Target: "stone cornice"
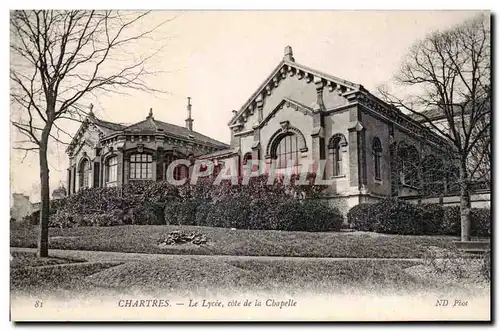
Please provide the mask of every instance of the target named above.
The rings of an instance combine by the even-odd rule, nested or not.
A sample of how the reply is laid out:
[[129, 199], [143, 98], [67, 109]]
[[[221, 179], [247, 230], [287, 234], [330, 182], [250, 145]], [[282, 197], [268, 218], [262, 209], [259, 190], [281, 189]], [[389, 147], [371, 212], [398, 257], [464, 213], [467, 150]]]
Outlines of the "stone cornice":
[[79, 142], [89, 127], [91, 127], [95, 128], [99, 135], [99, 139], [102, 139], [104, 136], [104, 132], [99, 126], [92, 122], [92, 117], [88, 116], [82, 123], [77, 131], [73, 137], [70, 143], [66, 149], [65, 151], [69, 156], [73, 153]]
[[308, 84], [311, 83], [315, 84], [316, 88], [320, 88], [327, 87], [329, 92], [335, 92], [341, 95], [365, 89], [361, 85], [352, 83], [348, 81], [324, 73], [291, 61], [283, 60], [278, 65], [254, 93], [233, 117], [227, 125], [231, 128], [237, 127], [239, 122], [243, 122], [254, 113], [258, 103], [272, 93], [273, 89], [277, 87], [281, 81], [288, 77], [300, 80], [304, 79]]
[[442, 147], [448, 144], [448, 143], [445, 139], [440, 137], [428, 128], [412, 119], [408, 116], [399, 111], [396, 107], [389, 105], [378, 98], [369, 93], [364, 91], [356, 94], [355, 101], [374, 114], [382, 117], [388, 121], [395, 124], [403, 130], [429, 142]]
[[222, 150], [228, 147], [223, 147], [215, 146], [211, 144], [206, 144], [197, 140], [193, 140], [182, 137], [175, 135], [163, 132], [159, 133], [155, 133], [125, 132], [117, 132], [102, 139], [101, 142], [104, 145], [111, 143], [118, 137], [122, 136], [125, 137], [138, 137], [139, 140], [142, 140], [142, 137], [148, 137], [155, 136], [149, 141], [154, 142], [160, 141], [169, 142], [174, 144], [178, 144], [184, 146], [192, 146], [196, 148], [211, 150]]
[[283, 98], [283, 100], [279, 102], [269, 114], [259, 123], [258, 124], [258, 128], [260, 128], [264, 126], [277, 112], [285, 107], [289, 107], [304, 114], [305, 115], [309, 115], [310, 117], [313, 113], [313, 109], [306, 106], [296, 101], [292, 100], [288, 98]]

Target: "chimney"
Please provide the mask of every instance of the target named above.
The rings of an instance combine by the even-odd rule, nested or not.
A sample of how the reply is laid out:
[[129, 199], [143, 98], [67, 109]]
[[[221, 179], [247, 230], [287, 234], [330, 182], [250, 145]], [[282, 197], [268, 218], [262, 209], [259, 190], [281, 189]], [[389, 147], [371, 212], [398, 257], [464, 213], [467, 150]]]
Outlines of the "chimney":
[[191, 106], [192, 106], [190, 101], [191, 99], [190, 97], [186, 98], [188, 99], [187, 109], [188, 113], [188, 118], [184, 121], [186, 121], [186, 128], [188, 128], [191, 132], [193, 129], [193, 121], [194, 121], [191, 117]]
[[284, 50], [284, 55], [283, 60], [293, 62], [295, 62], [295, 60], [293, 56], [293, 51], [291, 46], [286, 46]]

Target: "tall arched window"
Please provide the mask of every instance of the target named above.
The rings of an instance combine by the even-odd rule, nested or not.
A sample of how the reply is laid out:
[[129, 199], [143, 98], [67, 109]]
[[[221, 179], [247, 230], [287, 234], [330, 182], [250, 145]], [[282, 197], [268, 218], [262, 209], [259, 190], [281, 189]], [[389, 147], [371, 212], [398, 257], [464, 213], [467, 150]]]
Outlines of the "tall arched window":
[[381, 180], [381, 164], [382, 146], [380, 140], [376, 136], [373, 140], [372, 145], [372, 150], [374, 161], [374, 175], [376, 180]]
[[391, 195], [394, 196], [398, 196], [399, 192], [399, 168], [400, 164], [397, 151], [397, 143], [395, 142], [389, 146], [390, 162], [390, 167], [391, 189]]
[[342, 150], [347, 144], [346, 140], [344, 135], [340, 134], [336, 134], [330, 138], [328, 146], [330, 153], [331, 157], [330, 157], [332, 164], [332, 176], [334, 177], [343, 176]]
[[90, 163], [87, 159], [83, 159], [80, 164], [80, 167], [79, 172], [80, 170], [79, 187], [82, 188], [89, 188], [90, 186], [90, 171], [91, 173]]
[[152, 171], [152, 155], [140, 153], [130, 155], [130, 168], [129, 179], [142, 179], [147, 180], [153, 178]]
[[118, 157], [116, 156], [111, 156], [113, 157], [109, 157], [106, 161], [106, 186], [115, 186], [117, 181], [117, 171]]
[[419, 188], [420, 184], [419, 170], [420, 166], [420, 159], [419, 154], [417, 150], [414, 146], [402, 145], [398, 152], [398, 156], [400, 163], [401, 168], [400, 173], [401, 182], [402, 184], [416, 188]]
[[298, 165], [299, 155], [299, 146], [298, 137], [294, 132], [290, 132], [280, 138], [276, 144], [273, 151], [273, 157], [276, 161], [276, 168], [279, 169], [286, 168], [290, 159], [292, 166]]

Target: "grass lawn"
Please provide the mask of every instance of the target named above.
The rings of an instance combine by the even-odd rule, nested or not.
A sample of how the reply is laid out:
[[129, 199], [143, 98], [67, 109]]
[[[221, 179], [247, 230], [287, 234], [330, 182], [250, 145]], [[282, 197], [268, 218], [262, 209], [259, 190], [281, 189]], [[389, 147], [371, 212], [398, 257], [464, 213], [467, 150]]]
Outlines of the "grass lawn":
[[18, 252], [11, 252], [10, 273], [10, 281], [12, 293], [32, 296], [39, 299], [42, 296], [67, 294], [70, 298], [73, 293], [89, 293], [96, 289], [102, 287], [91, 287], [92, 284], [85, 281], [86, 277], [111, 267], [118, 265], [118, 263], [87, 263], [82, 259], [71, 259], [56, 257], [50, 257], [46, 259], [39, 259], [34, 253]]
[[[448, 247], [456, 237], [438, 236], [410, 236], [388, 235], [359, 232], [328, 232], [320, 233], [230, 229], [192, 226], [158, 225], [130, 225], [110, 227], [81, 227], [69, 229], [61, 229], [51, 228], [49, 232], [50, 240], [49, 247], [55, 249], [62, 249], [125, 252], [194, 255], [223, 255], [333, 257], [399, 258], [422, 258], [429, 246]], [[191, 244], [173, 245], [162, 248], [158, 247], [158, 242], [169, 232], [174, 230], [193, 231], [207, 235], [208, 244], [202, 247]], [[32, 226], [24, 224], [11, 224], [10, 247], [36, 247], [38, 232], [38, 226]]]
[[[56, 258], [47, 261], [48, 265], [43, 267], [37, 262], [35, 267], [23, 267], [18, 264], [11, 268], [11, 290], [13, 295], [29, 296], [37, 300], [44, 300], [49, 298], [66, 299], [83, 299], [97, 296], [111, 298], [146, 296], [176, 295], [184, 297], [196, 296], [215, 297], [222, 295], [245, 294], [264, 296], [271, 294], [282, 295], [356, 295], [360, 294], [403, 295], [416, 295], [420, 293], [450, 294], [456, 291], [469, 296], [479, 294], [481, 290], [489, 288], [489, 283], [482, 286], [460, 281], [444, 282], [439, 278], [430, 281], [416, 270], [407, 271], [421, 266], [418, 262], [401, 260], [354, 260], [292, 259], [254, 259], [247, 257], [234, 257], [212, 258], [193, 256], [172, 255], [159, 256], [146, 260], [125, 260], [120, 263], [90, 261], [82, 263], [51, 264]], [[34, 253], [20, 253], [24, 262], [35, 259]], [[85, 252], [78, 252], [83, 258]]]
[[20, 252], [11, 252], [11, 256], [10, 267], [13, 268], [17, 268], [36, 267], [50, 265], [64, 264], [84, 261], [82, 260], [78, 260], [56, 257], [42, 258], [38, 258], [35, 254]]
[[182, 296], [195, 295], [207, 295], [247, 293], [262, 294], [291, 294], [314, 293], [323, 294], [327, 293], [342, 294], [357, 292], [390, 291], [396, 292], [438, 288], [438, 286], [424, 282], [405, 273], [404, 268], [415, 265], [415, 262], [401, 261], [356, 261], [288, 260], [260, 261], [255, 260], [227, 261], [216, 259], [210, 260], [187, 257], [157, 261], [145, 261], [128, 263], [94, 274], [86, 279], [92, 283], [119, 288], [126, 293], [131, 292], [146, 294], [165, 293], [175, 293]]

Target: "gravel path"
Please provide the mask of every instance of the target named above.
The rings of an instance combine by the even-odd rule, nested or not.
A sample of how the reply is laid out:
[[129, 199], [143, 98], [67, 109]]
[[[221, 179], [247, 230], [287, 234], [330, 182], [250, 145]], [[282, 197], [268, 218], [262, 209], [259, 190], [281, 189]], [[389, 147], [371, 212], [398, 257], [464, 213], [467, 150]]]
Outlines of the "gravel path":
[[[343, 258], [321, 257], [305, 257], [261, 256], [239, 256], [217, 255], [183, 255], [161, 254], [130, 253], [116, 252], [93, 251], [69, 250], [49, 249], [49, 256], [54, 257], [76, 259], [84, 259], [89, 262], [116, 262], [149, 261], [175, 259], [189, 259], [198, 258], [202, 260], [216, 260], [229, 261], [254, 260], [261, 261], [284, 260], [294, 260], [298, 261], [302, 260], [311, 261], [346, 261], [350, 260], [361, 261], [405, 261], [422, 262], [424, 259], [414, 258]], [[26, 252], [36, 253], [36, 248], [10, 247], [11, 251]]]

